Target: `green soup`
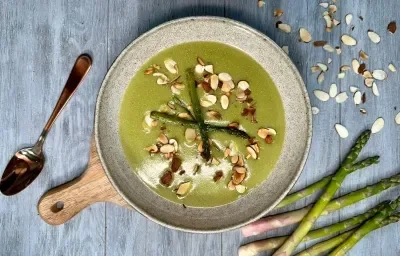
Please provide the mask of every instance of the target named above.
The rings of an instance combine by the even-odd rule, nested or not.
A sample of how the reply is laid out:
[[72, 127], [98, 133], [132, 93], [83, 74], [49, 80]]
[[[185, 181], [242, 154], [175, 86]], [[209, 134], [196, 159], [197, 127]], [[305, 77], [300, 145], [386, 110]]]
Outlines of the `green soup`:
[[[223, 44], [211, 42], [191, 42], [169, 48], [157, 54], [146, 62], [132, 80], [125, 93], [120, 112], [120, 139], [127, 159], [131, 167], [144, 183], [156, 193], [171, 201], [193, 207], [212, 207], [227, 204], [243, 196], [265, 180], [276, 163], [280, 154], [283, 143], [285, 129], [283, 105], [277, 89], [266, 71], [252, 58], [240, 50]], [[215, 121], [220, 125], [225, 125], [232, 122], [240, 122], [240, 128], [256, 139], [259, 147], [258, 159], [244, 159], [247, 170], [245, 178], [241, 184], [246, 188], [244, 193], [228, 189], [228, 184], [232, 178], [232, 164], [229, 156], [224, 158], [225, 147], [230, 147], [245, 157], [248, 153], [246, 148], [249, 144], [248, 140], [225, 133], [215, 132], [207, 134], [216, 144], [211, 147], [212, 156], [217, 160], [218, 164], [207, 163], [200, 155], [198, 149], [199, 141], [189, 142], [185, 139], [185, 127], [160, 123], [154, 127], [146, 127], [144, 120], [145, 114], [155, 110], [166, 109], [173, 96], [170, 84], [162, 85], [156, 83], [157, 77], [150, 74], [144, 75], [145, 71], [154, 64], [158, 64], [161, 68], [155, 71], [163, 73], [171, 80], [181, 75], [178, 81], [182, 82], [185, 87], [178, 96], [185, 102], [191, 104], [188, 86], [194, 83], [185, 80], [184, 71], [189, 68], [193, 68], [198, 64], [197, 56], [201, 57], [207, 64], [212, 64], [214, 74], [226, 72], [232, 77], [235, 87], [229, 97], [229, 105], [226, 110], [221, 107], [220, 98], [222, 93], [220, 88], [209, 93], [217, 96], [218, 101], [214, 105], [207, 107], [201, 107], [205, 121], [210, 119], [206, 112], [210, 110], [214, 110], [221, 114], [223, 121]], [[182, 162], [181, 169], [173, 174], [173, 183], [169, 186], [162, 185], [159, 180], [171, 165], [171, 160], [167, 159], [161, 154], [151, 154], [144, 149], [157, 143], [157, 139], [162, 131], [170, 139], [175, 139], [178, 143], [178, 154]], [[252, 102], [248, 104], [236, 100], [235, 92], [238, 81], [247, 81], [250, 86]], [[274, 128], [277, 133], [273, 138], [273, 144], [268, 144], [257, 135], [260, 128]], [[258, 123], [253, 123], [251, 117], [241, 115], [243, 108], [250, 104], [256, 107], [255, 118]], [[171, 74], [164, 65], [166, 59], [172, 59], [178, 64], [178, 74]], [[179, 185], [190, 180], [190, 191], [184, 196], [177, 196], [176, 191]], [[216, 171], [222, 171], [223, 177], [217, 181], [213, 181]], [[197, 91], [200, 99], [204, 96], [206, 91], [199, 87]], [[196, 165], [200, 166], [196, 174], [193, 170]]]

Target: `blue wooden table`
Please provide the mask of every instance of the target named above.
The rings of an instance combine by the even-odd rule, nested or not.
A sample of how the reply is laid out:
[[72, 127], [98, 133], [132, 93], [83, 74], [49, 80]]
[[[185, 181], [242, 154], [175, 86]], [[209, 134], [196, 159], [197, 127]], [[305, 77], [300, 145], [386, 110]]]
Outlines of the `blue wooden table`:
[[[289, 55], [301, 73], [309, 91], [312, 105], [320, 108], [320, 113], [314, 116], [312, 147], [305, 169], [294, 189], [299, 189], [334, 171], [358, 134], [370, 126], [377, 117], [385, 117], [385, 129], [373, 136], [362, 156], [381, 154], [381, 164], [350, 175], [340, 190], [340, 195], [359, 188], [400, 171], [400, 126], [395, 124], [394, 117], [400, 109], [400, 72], [392, 73], [386, 69], [391, 62], [400, 69], [400, 32], [390, 35], [386, 30], [387, 24], [394, 19], [400, 22], [400, 0], [336, 0], [338, 9], [335, 15], [343, 24], [326, 33], [322, 13], [324, 9], [318, 1], [294, 0], [265, 0], [265, 5], [259, 9], [256, 0], [227, 0], [223, 1], [203, 0], [67, 0], [63, 1], [29, 0], [2, 0], [0, 4], [0, 167], [2, 171], [12, 154], [17, 149], [35, 142], [55, 103], [76, 57], [84, 51], [93, 55], [94, 65], [86, 80], [59, 118], [48, 137], [45, 146], [47, 160], [44, 171], [28, 189], [13, 197], [0, 196], [0, 255], [20, 256], [71, 255], [236, 255], [238, 246], [252, 240], [242, 238], [239, 230], [220, 234], [201, 235], [184, 233], [161, 227], [135, 212], [109, 204], [100, 203], [91, 207], [64, 225], [53, 227], [42, 221], [37, 212], [36, 205], [39, 198], [46, 190], [79, 176], [87, 165], [96, 96], [102, 80], [111, 64], [125, 46], [144, 32], [166, 21], [181, 17], [197, 15], [223, 16], [241, 21], [263, 32], [280, 45], [289, 47]], [[350, 255], [400, 255], [400, 224], [395, 224], [374, 232], [365, 238], [351, 251]], [[378, 84], [381, 96], [375, 97], [370, 90], [364, 87], [362, 79], [349, 70], [344, 79], [336, 79], [341, 65], [350, 65], [352, 58], [358, 58], [358, 50], [364, 50], [370, 56], [366, 63], [371, 70], [381, 68], [389, 73], [388, 79]], [[331, 83], [337, 83], [340, 91], [349, 91], [349, 86], [354, 85], [366, 92], [367, 102], [362, 106], [369, 112], [363, 116], [350, 98], [340, 105], [333, 100], [323, 103], [310, 94], [316, 88], [327, 91]], [[392, 199], [399, 195], [400, 189], [395, 188], [318, 220], [318, 226], [336, 222], [361, 212], [385, 199]], [[331, 53], [297, 41], [299, 27], [308, 28], [315, 40], [326, 40], [333, 46], [340, 45], [340, 37], [344, 32], [352, 35], [359, 41], [356, 47], [342, 46], [342, 54]], [[312, 74], [310, 68], [318, 62], [327, 63], [328, 58], [333, 59], [322, 85], [317, 84], [316, 74]], [[279, 20], [292, 26], [292, 33], [287, 34], [275, 29], [274, 8], [280, 8], [285, 12]], [[336, 123], [341, 123], [349, 129], [350, 135], [348, 139], [340, 139], [333, 128]], [[366, 37], [369, 28], [381, 35], [382, 43], [374, 44]], [[285, 234], [294, 228], [291, 227], [259, 236], [253, 239]], [[343, 22], [347, 13], [353, 13], [354, 32]], [[308, 198], [288, 208], [299, 208], [311, 202], [314, 198]]]

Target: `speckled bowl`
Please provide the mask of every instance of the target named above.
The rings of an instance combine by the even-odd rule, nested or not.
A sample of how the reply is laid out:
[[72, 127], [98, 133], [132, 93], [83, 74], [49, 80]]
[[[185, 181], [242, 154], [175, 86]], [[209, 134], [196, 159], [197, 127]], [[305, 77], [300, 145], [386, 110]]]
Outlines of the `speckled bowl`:
[[[205, 233], [226, 231], [243, 226], [261, 217], [274, 208], [289, 191], [302, 171], [308, 154], [311, 137], [312, 123], [309, 99], [303, 82], [296, 68], [286, 54], [270, 39], [263, 34], [241, 23], [229, 19], [214, 17], [190, 17], [169, 22], [161, 25], [144, 34], [134, 41], [124, 50], [113, 64], [103, 82], [97, 100], [95, 119], [95, 138], [100, 159], [108, 177], [115, 188], [127, 202], [139, 212], [158, 223], [171, 228], [192, 232], [201, 232]], [[274, 169], [267, 180], [248, 194], [234, 202], [223, 206], [208, 208], [183, 208], [182, 205], [171, 202], [161, 197], [148, 188], [136, 175], [130, 167], [126, 159], [120, 142], [119, 131], [119, 112], [124, 93], [134, 75], [144, 63], [156, 53], [180, 43], [199, 40], [212, 41], [223, 43], [240, 49], [252, 57], [268, 72], [278, 89], [284, 105], [286, 125], [286, 130], [282, 152]]]

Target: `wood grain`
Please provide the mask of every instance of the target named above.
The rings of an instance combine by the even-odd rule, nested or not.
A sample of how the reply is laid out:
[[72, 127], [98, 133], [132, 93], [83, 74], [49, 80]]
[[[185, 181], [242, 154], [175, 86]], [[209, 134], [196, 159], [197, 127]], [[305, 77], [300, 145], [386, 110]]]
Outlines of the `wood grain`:
[[[364, 88], [360, 78], [350, 72], [340, 82], [336, 77], [340, 65], [349, 64], [361, 48], [369, 54], [368, 67], [386, 69], [390, 61], [400, 68], [400, 32], [393, 35], [386, 34], [386, 26], [391, 19], [400, 22], [400, 2], [395, 0], [337, 1], [338, 9], [336, 16], [342, 23], [339, 28], [330, 33], [324, 31], [324, 24], [321, 16], [323, 9], [315, 1], [271, 0], [262, 8], [258, 8], [255, 0], [226, 0], [222, 1], [202, 0], [148, 0], [144, 1], [132, 0], [66, 1], [23, 0], [19, 1], [0, 1], [0, 113], [1, 127], [0, 168], [4, 168], [11, 154], [21, 146], [33, 143], [39, 134], [57, 99], [73, 62], [81, 52], [87, 51], [94, 56], [94, 66], [85, 82], [66, 108], [53, 128], [45, 145], [47, 161], [44, 171], [28, 190], [15, 197], [0, 197], [0, 224], [4, 232], [0, 233], [0, 255], [226, 255], [236, 255], [238, 245], [251, 240], [242, 238], [239, 231], [209, 235], [188, 234], [167, 229], [148, 220], [136, 212], [111, 204], [95, 204], [66, 224], [53, 228], [42, 221], [37, 214], [35, 205], [42, 194], [49, 189], [77, 177], [86, 168], [93, 124], [94, 105], [99, 86], [108, 68], [124, 47], [141, 34], [161, 23], [175, 18], [193, 15], [217, 15], [237, 19], [267, 34], [281, 46], [289, 45], [289, 55], [300, 71], [309, 91], [312, 105], [320, 108], [320, 113], [314, 117], [314, 131], [311, 150], [306, 167], [294, 189], [300, 188], [334, 171], [359, 132], [370, 126], [378, 116], [385, 117], [385, 127], [381, 133], [374, 135], [363, 155], [381, 154], [383, 159], [379, 165], [353, 174], [347, 179], [339, 193], [345, 193], [398, 172], [400, 165], [399, 126], [393, 123], [394, 116], [400, 109], [400, 72], [390, 73], [388, 80], [378, 84], [381, 96], [377, 98]], [[400, 225], [391, 225], [366, 237], [352, 250], [351, 255], [400, 255]], [[325, 103], [319, 101], [310, 93], [318, 88], [327, 91], [334, 81], [343, 90], [354, 84], [367, 92], [367, 116], [361, 116], [350, 100], [340, 105], [331, 100]], [[310, 31], [314, 39], [327, 40], [334, 46], [339, 45], [339, 36], [343, 33], [350, 33], [358, 39], [358, 44], [355, 48], [343, 47], [343, 54], [338, 55], [298, 42], [297, 29], [304, 27]], [[319, 220], [317, 225], [321, 226], [356, 214], [384, 199], [393, 198], [399, 194], [399, 187]], [[328, 56], [333, 59], [323, 85], [317, 85], [316, 74], [311, 74], [310, 67], [317, 62], [327, 62]], [[291, 25], [293, 33], [285, 34], [276, 30], [272, 11], [279, 6], [284, 12], [280, 20]], [[333, 127], [335, 123], [342, 123], [348, 127], [351, 135], [345, 140], [338, 139]], [[382, 42], [377, 45], [371, 43], [365, 34], [369, 28], [381, 34]], [[352, 33], [344, 22], [344, 16], [352, 12], [355, 29]], [[287, 233], [295, 227], [265, 234], [258, 238]], [[312, 201], [308, 198], [287, 209], [299, 208]], [[360, 14], [365, 18], [362, 22], [359, 18]]]

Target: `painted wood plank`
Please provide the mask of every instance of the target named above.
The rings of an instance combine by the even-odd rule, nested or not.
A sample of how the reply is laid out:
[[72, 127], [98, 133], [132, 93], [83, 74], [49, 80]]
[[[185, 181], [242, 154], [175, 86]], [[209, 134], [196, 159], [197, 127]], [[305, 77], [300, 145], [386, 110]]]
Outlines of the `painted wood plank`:
[[0, 150], [2, 171], [13, 152], [19, 148], [34, 143], [51, 112], [63, 87], [75, 59], [81, 52], [88, 51], [94, 53], [94, 65], [88, 77], [64, 111], [50, 133], [45, 146], [47, 161], [43, 172], [31, 186], [20, 194], [12, 197], [0, 197], [0, 223], [2, 230], [0, 237], [1, 255], [104, 255], [104, 212], [104, 205], [97, 205], [77, 217], [74, 221], [62, 226], [55, 228], [43, 222], [37, 214], [36, 205], [39, 198], [46, 190], [79, 175], [88, 161], [90, 138], [92, 130], [95, 98], [103, 76], [106, 71], [106, 41], [105, 36], [107, 22], [101, 18], [107, 15], [107, 5], [100, 3], [93, 5], [85, 1], [54, 1], [50, 2], [46, 1], [1, 1], [0, 6], [0, 25], [1, 29], [0, 54], [1, 67], [0, 72], [1, 89], [0, 94], [0, 116], [1, 124], [0, 135], [2, 142]]

